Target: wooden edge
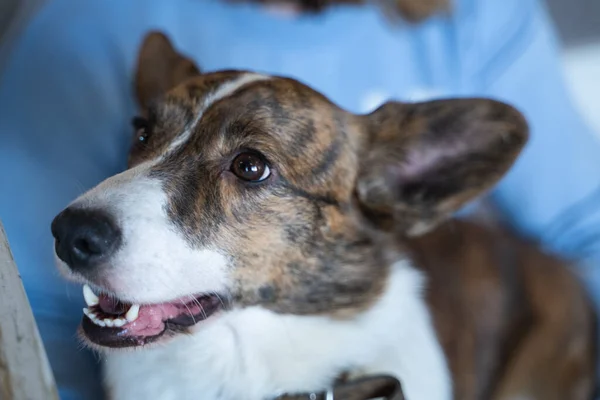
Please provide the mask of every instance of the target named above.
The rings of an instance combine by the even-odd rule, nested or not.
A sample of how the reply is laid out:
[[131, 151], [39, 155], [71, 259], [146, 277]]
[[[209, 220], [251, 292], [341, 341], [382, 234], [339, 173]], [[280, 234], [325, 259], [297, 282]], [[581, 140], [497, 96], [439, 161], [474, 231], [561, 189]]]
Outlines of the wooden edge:
[[0, 221], [0, 400], [58, 400], [58, 393], [46, 354], [18, 271], [10, 250], [5, 232]]

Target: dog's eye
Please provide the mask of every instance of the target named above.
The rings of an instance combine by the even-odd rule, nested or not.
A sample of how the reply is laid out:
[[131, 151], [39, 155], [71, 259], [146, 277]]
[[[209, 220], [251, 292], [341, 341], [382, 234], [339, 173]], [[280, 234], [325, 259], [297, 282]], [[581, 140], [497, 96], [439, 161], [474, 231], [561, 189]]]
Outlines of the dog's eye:
[[271, 173], [270, 169], [263, 157], [258, 154], [250, 152], [246, 152], [238, 155], [233, 161], [231, 167], [231, 171], [240, 179], [251, 182], [258, 182], [263, 181], [269, 177]]
[[135, 136], [134, 138], [137, 144], [147, 144], [149, 140], [150, 136], [150, 125], [148, 120], [144, 118], [140, 117], [135, 117], [132, 123], [135, 130]]

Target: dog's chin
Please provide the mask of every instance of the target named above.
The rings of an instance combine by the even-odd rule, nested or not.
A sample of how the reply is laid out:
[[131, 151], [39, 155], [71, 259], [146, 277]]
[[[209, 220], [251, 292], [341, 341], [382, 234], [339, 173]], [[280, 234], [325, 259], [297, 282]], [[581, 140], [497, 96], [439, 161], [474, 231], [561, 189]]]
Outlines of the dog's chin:
[[79, 331], [80, 336], [84, 343], [97, 350], [112, 349], [134, 348], [161, 343], [177, 335], [190, 333], [194, 326], [213, 318], [223, 310], [224, 304], [222, 297], [216, 294], [197, 295], [153, 304], [133, 304], [122, 301], [109, 294], [101, 293], [95, 294], [88, 285], [84, 285], [84, 296], [88, 306], [83, 310], [84, 314]]

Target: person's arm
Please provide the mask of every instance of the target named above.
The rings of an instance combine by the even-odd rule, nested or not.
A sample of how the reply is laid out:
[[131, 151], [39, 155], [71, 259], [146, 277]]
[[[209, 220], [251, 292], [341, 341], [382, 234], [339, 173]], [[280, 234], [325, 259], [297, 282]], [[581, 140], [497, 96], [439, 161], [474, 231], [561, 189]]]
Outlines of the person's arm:
[[[524, 113], [530, 125], [531, 133], [528, 145], [512, 170], [493, 194], [493, 198], [512, 224], [524, 234], [538, 240], [551, 251], [596, 267], [600, 267], [600, 136], [589, 128], [575, 109], [565, 84], [556, 36], [546, 10], [535, 0], [513, 0], [502, 2], [485, 0], [480, 3], [480, 19], [473, 29], [483, 33], [475, 48], [479, 65], [474, 62], [470, 73], [481, 93], [511, 103]], [[596, 298], [600, 300], [600, 268], [590, 268], [584, 275]]]

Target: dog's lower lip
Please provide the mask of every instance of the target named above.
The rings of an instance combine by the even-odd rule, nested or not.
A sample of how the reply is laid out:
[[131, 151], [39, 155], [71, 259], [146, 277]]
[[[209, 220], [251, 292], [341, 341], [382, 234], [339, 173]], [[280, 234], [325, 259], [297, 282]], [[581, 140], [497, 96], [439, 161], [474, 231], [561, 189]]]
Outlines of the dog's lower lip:
[[84, 309], [84, 315], [82, 325], [82, 332], [85, 338], [97, 345], [108, 347], [125, 347], [138, 346], [153, 342], [168, 332], [173, 333], [180, 332], [193, 325], [210, 317], [222, 308], [223, 303], [218, 295], [204, 295], [192, 297], [192, 301], [185, 302], [181, 299], [164, 303], [138, 305], [122, 302], [103, 294], [97, 295], [88, 287], [84, 285], [84, 296], [88, 307]]
[[120, 348], [142, 346], [157, 341], [166, 331], [166, 327], [163, 331], [156, 335], [148, 336], [127, 336], [122, 334], [122, 328], [114, 328], [102, 327], [94, 323], [91, 319], [84, 315], [81, 325], [81, 331], [86, 339], [95, 344], [100, 346], [114, 348]]

